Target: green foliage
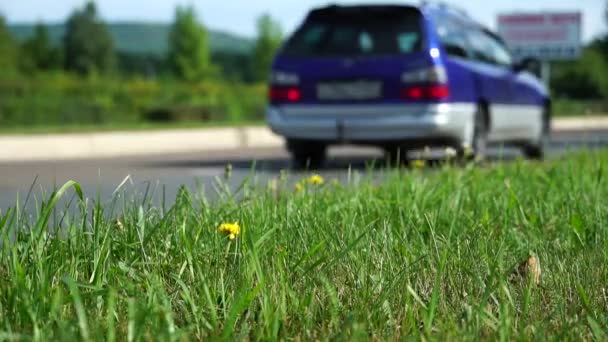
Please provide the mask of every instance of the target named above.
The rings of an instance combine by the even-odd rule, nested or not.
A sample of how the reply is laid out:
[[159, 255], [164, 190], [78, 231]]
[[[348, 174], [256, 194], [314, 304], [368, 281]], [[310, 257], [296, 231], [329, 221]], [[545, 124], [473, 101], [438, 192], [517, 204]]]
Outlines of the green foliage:
[[52, 46], [47, 27], [41, 23], [36, 25], [33, 36], [31, 37], [23, 43], [21, 49], [20, 68], [27, 73], [57, 69], [61, 68], [62, 64], [61, 50]]
[[[30, 203], [31, 217], [23, 206], [0, 213], [0, 319], [0, 335], [7, 340], [124, 340], [128, 340], [359, 341], [468, 341], [605, 340], [608, 336], [608, 298], [606, 292], [608, 253], [608, 181], [608, 152], [604, 150], [566, 156], [546, 163], [517, 162], [499, 163], [483, 167], [439, 167], [431, 172], [389, 169], [366, 175], [354, 170], [320, 186], [309, 185], [294, 195], [293, 184], [300, 176], [287, 174], [264, 185], [256, 173], [237, 187], [220, 182], [193, 193], [182, 187], [172, 202], [165, 201], [163, 188], [145, 187], [145, 195], [122, 187], [111, 201], [88, 199], [76, 183], [69, 182], [42, 202]], [[540, 266], [541, 285], [532, 281], [529, 269], [517, 267], [532, 255]], [[240, 234], [233, 240], [217, 231], [221, 223], [240, 223]]]
[[168, 123], [234, 122], [259, 120], [263, 119], [265, 100], [265, 87], [261, 85], [249, 85], [235, 84], [217, 81], [189, 83], [149, 80], [138, 78], [122, 79], [91, 77], [83, 78], [58, 72], [58, 73], [40, 73], [27, 78], [0, 78], [0, 128], [18, 127], [73, 126], [88, 125], [111, 126], [151, 122]]
[[211, 61], [207, 32], [203, 25], [198, 22], [195, 10], [191, 7], [183, 7], [179, 6], [176, 10], [175, 19], [169, 35], [169, 61], [175, 76], [182, 80], [191, 81], [199, 81], [209, 77], [213, 74], [214, 70]]
[[564, 97], [578, 99], [608, 99], [608, 61], [607, 54], [600, 48], [601, 42], [596, 42], [583, 50], [583, 53], [580, 59], [572, 62], [561, 62], [555, 64], [551, 85], [554, 95], [560, 97]]
[[239, 54], [219, 52], [212, 53], [213, 64], [217, 66], [221, 72], [222, 78], [233, 81], [244, 82], [253, 82], [254, 78], [252, 72], [251, 64], [252, 60], [251, 54]]
[[6, 25], [3, 17], [0, 14], [0, 70], [7, 73], [15, 70], [16, 68], [18, 50], [13, 38]]
[[252, 65], [252, 73], [255, 81], [267, 81], [273, 59], [282, 41], [283, 37], [280, 25], [268, 14], [264, 14], [257, 19], [257, 38], [254, 47]]
[[[168, 38], [171, 25], [160, 23], [124, 22], [109, 22], [107, 26], [117, 51], [124, 54], [164, 56], [168, 53]], [[246, 37], [220, 31], [213, 30], [209, 30], [209, 45], [212, 52], [239, 55], [246, 55], [251, 53], [253, 46], [253, 41]], [[9, 28], [15, 39], [23, 42], [28, 39], [33, 35], [35, 27], [29, 24], [10, 24]], [[62, 43], [62, 38], [65, 34], [65, 26], [62, 22], [55, 24], [48, 24], [49, 35], [53, 46], [60, 46]]]
[[129, 77], [135, 77], [142, 76], [148, 78], [158, 78], [162, 79], [171, 74], [169, 67], [168, 67], [166, 58], [152, 54], [143, 54], [121, 53], [117, 53], [117, 60], [118, 70], [120, 74]]
[[603, 55], [603, 56], [608, 57], [608, 35], [607, 33], [604, 37], [596, 39], [590, 44], [590, 48], [599, 52]]
[[115, 57], [114, 44], [106, 26], [98, 17], [96, 7], [93, 2], [88, 2], [82, 10], [76, 10], [67, 21], [65, 35], [63, 39], [66, 69], [84, 75], [100, 73], [107, 73], [113, 69], [115, 62]]
[[[161, 24], [127, 23], [108, 23], [108, 28], [114, 42], [117, 53], [117, 69], [120, 74], [129, 75], [139, 75], [147, 77], [164, 77], [173, 73], [167, 62], [168, 47], [169, 25]], [[253, 46], [253, 40], [217, 31], [209, 31], [209, 44], [211, 53], [212, 64], [217, 66], [221, 72], [221, 76], [230, 80], [251, 82], [253, 78], [251, 74], [251, 53]], [[31, 25], [19, 24], [8, 26], [14, 37], [23, 43], [33, 39], [35, 32], [35, 27]], [[53, 48], [60, 48], [62, 44], [61, 39], [65, 32], [63, 24], [51, 24], [44, 27], [48, 29], [50, 43]]]

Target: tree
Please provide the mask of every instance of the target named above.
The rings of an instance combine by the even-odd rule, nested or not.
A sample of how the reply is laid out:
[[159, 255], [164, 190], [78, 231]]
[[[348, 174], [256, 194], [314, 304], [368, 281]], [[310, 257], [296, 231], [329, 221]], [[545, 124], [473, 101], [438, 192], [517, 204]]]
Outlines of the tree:
[[198, 22], [195, 10], [191, 7], [184, 7], [178, 6], [175, 15], [175, 19], [169, 34], [169, 52], [168, 61], [175, 76], [182, 80], [191, 81], [199, 81], [212, 75], [215, 71], [212, 64], [208, 42], [208, 35], [204, 26]]
[[608, 65], [605, 60], [601, 51], [592, 45], [585, 48], [580, 59], [575, 61], [560, 63], [560, 67], [556, 69], [552, 78], [551, 86], [555, 94], [560, 97], [567, 97], [577, 99], [595, 99], [608, 98]]
[[21, 68], [22, 69], [27, 72], [33, 72], [39, 70], [48, 70], [60, 67], [61, 59], [61, 51], [51, 45], [48, 31], [46, 26], [41, 23], [38, 23], [35, 28], [33, 36], [23, 43], [21, 50], [22, 51], [20, 60]]
[[269, 14], [262, 14], [257, 21], [257, 37], [253, 53], [252, 66], [252, 74], [256, 81], [264, 81], [268, 79], [268, 74], [270, 70], [273, 59], [282, 41], [282, 33], [280, 24], [273, 19]]
[[65, 68], [85, 75], [93, 73], [104, 73], [113, 69], [116, 58], [113, 41], [105, 24], [98, 18], [96, 6], [93, 2], [88, 2], [82, 10], [76, 10], [70, 17], [67, 22], [65, 35], [63, 39], [64, 44]]
[[14, 40], [9, 31], [2, 16], [0, 16], [0, 71], [2, 73], [15, 70], [16, 63], [18, 50]]

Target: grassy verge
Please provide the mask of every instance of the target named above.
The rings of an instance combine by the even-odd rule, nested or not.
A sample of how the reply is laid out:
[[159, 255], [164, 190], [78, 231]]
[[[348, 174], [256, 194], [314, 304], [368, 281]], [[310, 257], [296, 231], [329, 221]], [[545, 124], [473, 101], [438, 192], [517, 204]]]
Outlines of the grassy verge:
[[553, 101], [553, 112], [554, 116], [559, 117], [595, 116], [604, 116], [608, 115], [608, 101], [604, 100], [591, 100], [587, 101], [579, 100], [572, 100], [556, 98]]
[[[0, 215], [4, 241], [0, 258], [0, 329], [2, 338], [85, 339], [260, 339], [292, 338], [302, 340], [400, 339], [410, 336], [441, 340], [452, 339], [607, 339], [608, 318], [608, 267], [607, 151], [578, 154], [544, 164], [521, 162], [491, 165], [487, 167], [441, 168], [430, 171], [389, 170], [380, 184], [364, 174], [350, 174], [346, 183], [310, 178], [294, 192], [293, 181], [286, 175], [264, 187], [248, 181], [236, 190], [218, 183], [219, 200], [210, 205], [200, 192], [181, 191], [172, 207], [155, 206], [146, 198], [134, 201], [117, 199], [106, 205], [73, 198], [74, 211], [64, 216], [53, 209], [54, 201], [71, 186], [79, 191], [77, 184], [67, 184], [30, 218], [14, 211]], [[232, 240], [217, 230], [222, 223], [238, 223], [241, 227]], [[542, 275], [539, 286], [535, 281], [539, 269], [523, 267], [518, 274], [518, 264], [532, 257], [540, 263]]]

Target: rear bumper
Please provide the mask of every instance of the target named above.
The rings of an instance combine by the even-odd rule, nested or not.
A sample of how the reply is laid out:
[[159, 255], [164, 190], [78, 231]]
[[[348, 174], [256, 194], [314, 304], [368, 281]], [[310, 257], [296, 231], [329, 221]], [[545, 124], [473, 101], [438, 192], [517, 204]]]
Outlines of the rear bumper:
[[298, 105], [270, 106], [267, 111], [267, 121], [273, 131], [278, 134], [290, 139], [317, 140], [332, 143], [362, 143], [379, 144], [400, 141], [448, 141], [458, 144], [470, 144], [473, 133], [473, 120], [475, 109], [475, 104], [460, 104], [396, 105]]

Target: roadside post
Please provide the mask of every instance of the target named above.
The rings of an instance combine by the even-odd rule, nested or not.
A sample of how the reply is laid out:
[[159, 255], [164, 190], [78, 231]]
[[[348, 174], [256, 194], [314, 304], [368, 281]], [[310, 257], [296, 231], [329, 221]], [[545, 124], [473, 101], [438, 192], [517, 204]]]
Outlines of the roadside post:
[[545, 85], [549, 86], [550, 85], [551, 75], [551, 66], [550, 61], [545, 60], [541, 60], [541, 78], [545, 84]]
[[555, 61], [577, 60], [581, 56], [582, 23], [583, 19], [581, 12], [530, 12], [528, 13], [521, 13], [499, 14], [497, 20], [499, 33], [511, 50], [516, 63], [526, 58], [534, 58], [540, 61], [541, 65], [540, 76], [548, 87], [550, 82], [551, 74], [550, 62]]

